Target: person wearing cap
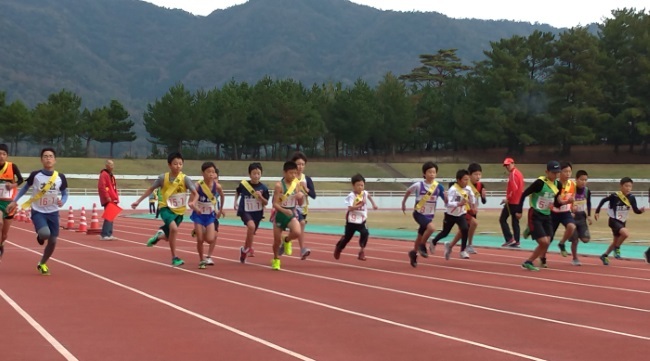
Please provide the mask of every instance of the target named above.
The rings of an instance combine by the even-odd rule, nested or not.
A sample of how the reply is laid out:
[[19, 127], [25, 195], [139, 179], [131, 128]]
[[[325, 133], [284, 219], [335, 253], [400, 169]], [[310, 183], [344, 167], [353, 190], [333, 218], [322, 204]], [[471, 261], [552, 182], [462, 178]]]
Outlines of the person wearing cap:
[[[524, 200], [531, 195], [530, 207], [528, 213], [528, 227], [532, 238], [536, 240], [538, 244], [529, 258], [522, 264], [522, 268], [532, 271], [540, 270], [532, 263], [547, 252], [553, 232], [553, 225], [551, 217], [551, 211], [552, 207], [559, 207], [573, 202], [573, 198], [563, 200], [560, 196], [560, 190], [561, 185], [558, 180], [558, 175], [561, 171], [560, 163], [556, 161], [550, 161], [547, 165], [546, 176], [539, 177], [522, 193], [519, 205], [519, 209], [523, 209]], [[521, 217], [521, 213], [516, 216]]]
[[[502, 246], [518, 247], [520, 243], [520, 233], [519, 218], [516, 214], [521, 215], [522, 209], [520, 205], [522, 199], [522, 193], [524, 189], [524, 178], [522, 174], [516, 167], [513, 158], [506, 158], [502, 165], [507, 169], [509, 173], [506, 192], [506, 197], [501, 203], [505, 205], [500, 216], [499, 221], [505, 241]], [[507, 221], [511, 216], [512, 233]]]

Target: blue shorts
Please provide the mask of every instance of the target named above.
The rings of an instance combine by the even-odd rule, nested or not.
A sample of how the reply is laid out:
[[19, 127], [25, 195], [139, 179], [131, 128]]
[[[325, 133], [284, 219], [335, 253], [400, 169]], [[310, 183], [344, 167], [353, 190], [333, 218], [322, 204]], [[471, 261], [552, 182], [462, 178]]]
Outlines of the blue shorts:
[[193, 212], [190, 217], [190, 221], [191, 220], [196, 224], [202, 225], [202, 226], [206, 227], [210, 226], [216, 222], [215, 230], [216, 229], [218, 229], [218, 221], [216, 220], [216, 216], [214, 213], [210, 214], [198, 214], [195, 212]]
[[36, 233], [40, 228], [48, 227], [52, 237], [58, 237], [59, 233], [59, 212], [47, 213], [43, 213], [32, 210], [31, 217]]
[[413, 211], [413, 217], [417, 224], [419, 225], [418, 232], [419, 235], [423, 235], [425, 232], [429, 224], [433, 221], [434, 215], [424, 215], [416, 211]]

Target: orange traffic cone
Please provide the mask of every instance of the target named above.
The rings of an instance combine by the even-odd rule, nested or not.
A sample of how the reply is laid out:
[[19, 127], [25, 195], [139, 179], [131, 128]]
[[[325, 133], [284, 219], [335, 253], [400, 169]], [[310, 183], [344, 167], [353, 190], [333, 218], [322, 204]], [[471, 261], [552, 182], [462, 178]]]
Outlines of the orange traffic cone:
[[19, 208], [19, 209], [16, 213], [14, 217], [14, 220], [18, 222], [22, 222], [23, 220], [24, 210], [21, 208]]
[[90, 226], [86, 233], [89, 234], [94, 234], [101, 233], [101, 229], [99, 223], [97, 208], [95, 203], [93, 203], [92, 216]]
[[86, 232], [87, 230], [87, 226], [85, 213], [85, 209], [83, 206], [81, 209], [80, 218], [79, 227], [77, 230], [77, 232]]
[[74, 225], [74, 218], [73, 209], [71, 205], [69, 208], [69, 210], [68, 217], [66, 226], [62, 228], [69, 230], [74, 230], [75, 226]]

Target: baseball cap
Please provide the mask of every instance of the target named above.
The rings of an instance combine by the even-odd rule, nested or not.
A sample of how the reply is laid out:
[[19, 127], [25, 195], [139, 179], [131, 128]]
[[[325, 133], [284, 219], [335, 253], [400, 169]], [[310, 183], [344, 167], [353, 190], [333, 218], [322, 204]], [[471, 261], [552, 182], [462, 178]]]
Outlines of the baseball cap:
[[547, 164], [547, 171], [549, 171], [555, 173], [560, 173], [561, 171], [560, 163], [556, 161], [549, 161]]
[[503, 164], [504, 166], [509, 165], [515, 163], [513, 158], [509, 158], [509, 157], [504, 159]]

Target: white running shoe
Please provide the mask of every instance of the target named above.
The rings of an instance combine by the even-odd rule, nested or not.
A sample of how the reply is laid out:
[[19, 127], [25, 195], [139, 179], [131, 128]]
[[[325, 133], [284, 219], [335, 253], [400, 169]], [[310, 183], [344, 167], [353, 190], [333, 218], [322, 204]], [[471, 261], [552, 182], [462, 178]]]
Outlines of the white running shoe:
[[449, 242], [445, 242], [444, 245], [445, 250], [444, 253], [444, 258], [449, 261], [451, 253], [452, 250], [451, 245]]
[[429, 243], [429, 252], [432, 257], [435, 253], [436, 245], [435, 246], [431, 240]]
[[572, 265], [577, 266], [581, 266], [581, 262], [577, 259], [573, 259], [571, 263]]
[[215, 264], [211, 257], [205, 257], [204, 262], [205, 260], [206, 265], [214, 266], [213, 265]]
[[468, 252], [467, 251], [464, 251], [460, 252], [460, 258], [463, 259], [469, 259], [470, 257]]
[[467, 246], [466, 249], [467, 253], [471, 254], [475, 254], [479, 253], [473, 248], [473, 246], [469, 245], [471, 246]]

